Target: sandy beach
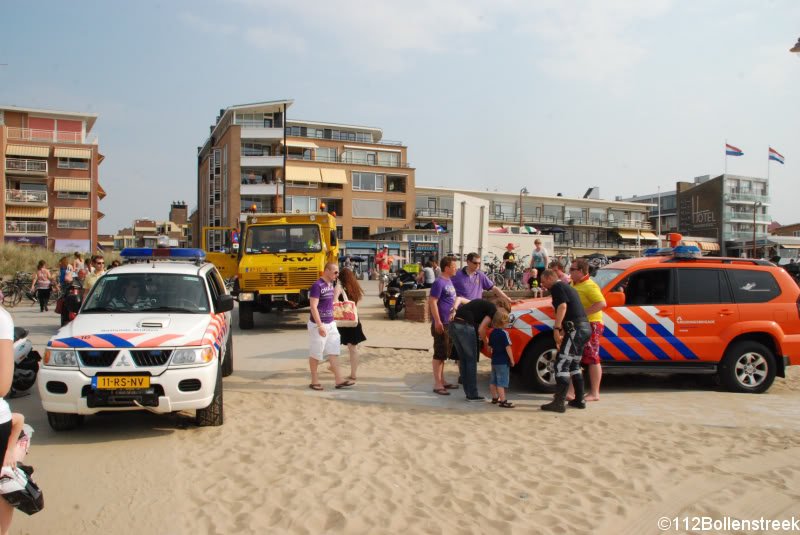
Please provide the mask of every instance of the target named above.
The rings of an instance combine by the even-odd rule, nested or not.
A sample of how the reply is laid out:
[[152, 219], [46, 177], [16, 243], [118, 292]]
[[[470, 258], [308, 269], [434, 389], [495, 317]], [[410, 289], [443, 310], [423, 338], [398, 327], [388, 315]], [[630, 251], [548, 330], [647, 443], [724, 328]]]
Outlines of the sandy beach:
[[[352, 390], [334, 390], [332, 373], [322, 373], [323, 393], [308, 390], [304, 313], [257, 319], [254, 331], [235, 331], [235, 373], [225, 381], [225, 425], [218, 428], [195, 428], [187, 414], [160, 416], [147, 413], [104, 414], [90, 417], [77, 432], [53, 433], [36, 394], [10, 402], [36, 429], [28, 461], [36, 467], [35, 479], [45, 492], [46, 509], [31, 518], [17, 512], [11, 531], [17, 534], [206, 533], [377, 534], [387, 533], [631, 534], [692, 532], [686, 529], [659, 530], [658, 518], [691, 516], [785, 519], [800, 515], [800, 468], [796, 461], [800, 448], [800, 370], [794, 369], [762, 396], [720, 392], [708, 378], [607, 377], [600, 402], [559, 416], [538, 410], [550, 396], [523, 391], [513, 378], [509, 397], [519, 406], [508, 411], [489, 404], [465, 403], [461, 389], [446, 397], [432, 394], [429, 326], [385, 319], [371, 282], [366, 285], [371, 293], [361, 311], [367, 337], [357, 384]], [[57, 326], [57, 317], [22, 308], [11, 310], [17, 324], [30, 328], [38, 350]], [[489, 365], [480, 363], [479, 386], [488, 395]], [[456, 365], [447, 363], [447, 378], [456, 379]]]

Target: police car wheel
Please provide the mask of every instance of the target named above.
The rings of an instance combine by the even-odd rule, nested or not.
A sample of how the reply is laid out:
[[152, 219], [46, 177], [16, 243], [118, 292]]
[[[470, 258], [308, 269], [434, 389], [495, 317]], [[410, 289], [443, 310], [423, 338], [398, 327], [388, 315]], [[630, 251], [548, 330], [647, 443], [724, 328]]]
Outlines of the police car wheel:
[[230, 332], [227, 340], [224, 355], [224, 359], [222, 365], [222, 376], [226, 377], [230, 376], [233, 372], [233, 337]]
[[718, 371], [723, 386], [729, 391], [745, 393], [761, 393], [767, 390], [773, 382], [776, 374], [776, 368], [775, 359], [770, 349], [759, 342], [745, 340], [733, 344], [727, 350]]
[[223, 411], [223, 393], [222, 372], [220, 367], [218, 370], [213, 397], [210, 405], [203, 409], [196, 409], [196, 424], [201, 427], [208, 426], [219, 426], [223, 425], [224, 418]]
[[521, 367], [523, 382], [527, 388], [540, 392], [551, 393], [555, 391], [555, 370], [556, 348], [554, 339], [550, 336], [538, 335], [526, 348], [522, 356]]
[[48, 422], [51, 428], [55, 431], [65, 431], [74, 429], [81, 425], [84, 416], [76, 414], [71, 414], [47, 412]]

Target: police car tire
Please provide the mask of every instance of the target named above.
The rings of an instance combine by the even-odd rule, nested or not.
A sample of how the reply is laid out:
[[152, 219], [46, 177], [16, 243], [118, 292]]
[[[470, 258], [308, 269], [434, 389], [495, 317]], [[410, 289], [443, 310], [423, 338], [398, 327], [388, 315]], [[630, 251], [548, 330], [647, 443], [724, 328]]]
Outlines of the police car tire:
[[196, 409], [196, 424], [201, 427], [210, 426], [221, 426], [224, 420], [223, 407], [223, 393], [222, 372], [221, 367], [218, 367], [214, 393], [210, 405], [203, 409]]
[[[729, 346], [719, 366], [718, 373], [723, 386], [729, 391], [743, 393], [763, 393], [771, 386], [776, 375], [776, 367], [775, 358], [771, 350], [761, 343], [750, 340], [742, 340]], [[745, 385], [737, 376], [736, 365], [747, 353], [762, 357], [766, 367], [766, 375], [760, 383], [754, 386]]]
[[83, 415], [47, 412], [48, 422], [51, 428], [55, 431], [66, 431], [74, 429], [81, 425], [83, 421]]
[[229, 333], [228, 338], [225, 349], [222, 366], [222, 376], [226, 377], [230, 376], [233, 372], [233, 337], [231, 333]]
[[254, 328], [254, 322], [253, 318], [254, 312], [254, 304], [251, 302], [239, 302], [239, 311], [238, 309], [239, 317], [239, 329], [246, 330]]
[[[556, 349], [555, 340], [550, 336], [542, 334], [538, 336], [525, 347], [521, 362], [521, 368], [523, 383], [527, 388], [538, 392], [551, 393], [555, 392], [556, 387], [554, 373], [552, 378], [552, 382], [547, 382], [541, 377], [540, 368], [547, 365], [550, 359], [546, 355], [550, 352], [554, 352]], [[556, 358], [553, 353], [552, 358]]]

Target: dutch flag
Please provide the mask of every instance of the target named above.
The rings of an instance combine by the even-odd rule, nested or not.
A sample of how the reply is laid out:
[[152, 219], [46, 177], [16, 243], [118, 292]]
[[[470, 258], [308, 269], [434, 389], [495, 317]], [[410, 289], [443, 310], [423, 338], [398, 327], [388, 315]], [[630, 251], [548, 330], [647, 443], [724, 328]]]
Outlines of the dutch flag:
[[732, 145], [726, 143], [725, 147], [726, 149], [726, 155], [729, 156], [741, 156], [744, 154], [741, 149], [738, 148]]
[[779, 153], [774, 149], [770, 147], [769, 148], [768, 154], [769, 156], [769, 160], [773, 160], [783, 165], [784, 163], [784, 156]]

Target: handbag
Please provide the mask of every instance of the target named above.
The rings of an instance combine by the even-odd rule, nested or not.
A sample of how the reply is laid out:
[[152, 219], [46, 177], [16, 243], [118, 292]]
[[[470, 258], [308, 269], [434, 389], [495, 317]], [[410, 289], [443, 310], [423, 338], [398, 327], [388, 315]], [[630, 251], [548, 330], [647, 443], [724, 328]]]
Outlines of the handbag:
[[348, 327], [356, 327], [358, 324], [358, 313], [356, 303], [348, 299], [344, 288], [342, 288], [342, 294], [344, 297], [344, 301], [335, 301], [333, 304], [333, 313], [337, 328]]
[[55, 313], [60, 314], [62, 313], [64, 304], [64, 297], [62, 296], [57, 299], [55, 307]]

